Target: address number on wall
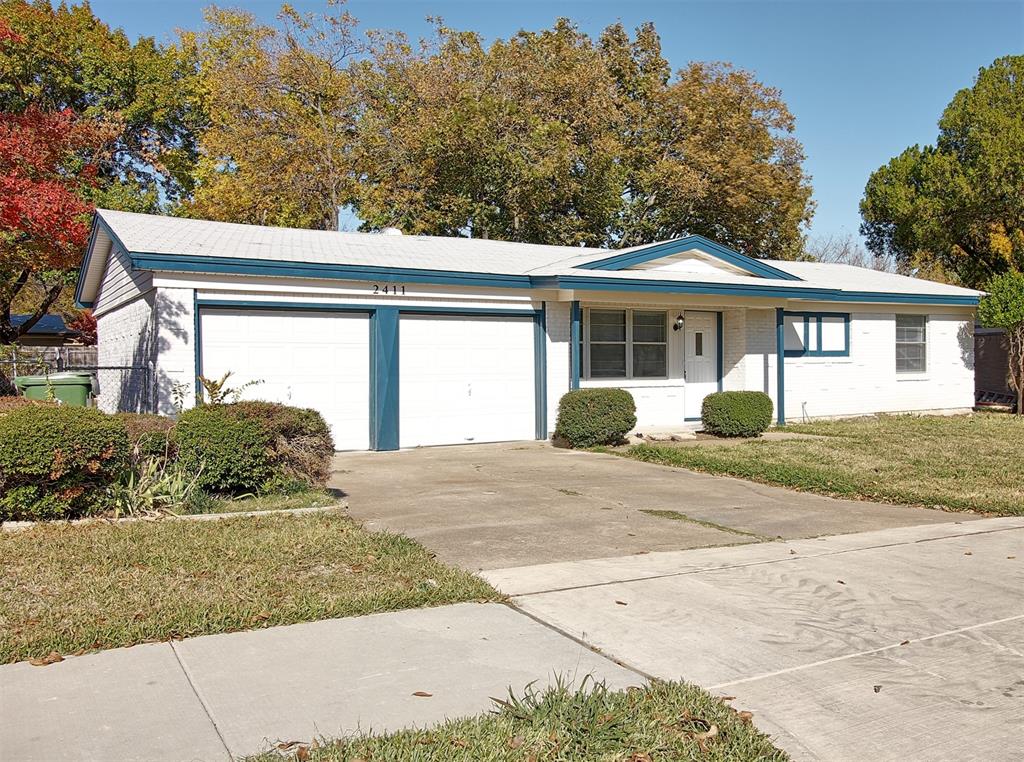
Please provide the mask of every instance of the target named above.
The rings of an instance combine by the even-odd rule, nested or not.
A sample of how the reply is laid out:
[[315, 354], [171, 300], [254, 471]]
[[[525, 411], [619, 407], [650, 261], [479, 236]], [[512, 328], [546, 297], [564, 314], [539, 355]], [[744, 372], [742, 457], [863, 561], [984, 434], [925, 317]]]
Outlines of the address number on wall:
[[404, 284], [393, 285], [387, 284], [383, 285], [375, 284], [372, 287], [372, 293], [375, 295], [379, 294], [384, 295], [405, 295], [406, 291], [406, 288]]

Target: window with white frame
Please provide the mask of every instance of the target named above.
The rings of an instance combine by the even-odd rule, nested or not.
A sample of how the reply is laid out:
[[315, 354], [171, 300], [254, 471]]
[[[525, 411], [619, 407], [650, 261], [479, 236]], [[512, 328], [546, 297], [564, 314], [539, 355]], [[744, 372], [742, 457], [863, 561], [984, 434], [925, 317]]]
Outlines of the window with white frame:
[[585, 349], [587, 377], [596, 379], [617, 378], [667, 378], [668, 361], [667, 312], [654, 310], [590, 309], [587, 315], [586, 345]]
[[895, 331], [896, 373], [924, 373], [927, 368], [927, 315], [897, 315]]

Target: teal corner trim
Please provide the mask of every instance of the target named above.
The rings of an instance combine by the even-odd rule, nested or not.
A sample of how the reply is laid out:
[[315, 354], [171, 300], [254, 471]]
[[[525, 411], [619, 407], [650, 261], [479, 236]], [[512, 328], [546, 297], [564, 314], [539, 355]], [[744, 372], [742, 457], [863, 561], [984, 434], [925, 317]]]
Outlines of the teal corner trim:
[[535, 413], [536, 419], [535, 434], [537, 440], [546, 440], [548, 435], [547, 424], [547, 380], [546, 357], [546, 304], [542, 304], [541, 309], [534, 317], [534, 353], [535, 375]]
[[785, 350], [784, 323], [785, 309], [780, 307], [776, 309], [776, 336], [777, 390], [777, 423], [780, 427], [786, 424], [785, 412]]
[[382, 451], [399, 450], [399, 309], [395, 307], [379, 307], [372, 313], [370, 322], [371, 388], [370, 440], [372, 449]]
[[716, 313], [717, 363], [717, 388], [719, 392], [723, 391], [724, 377], [724, 338], [723, 331], [724, 319], [722, 310]]
[[571, 305], [571, 319], [570, 342], [571, 368], [570, 389], [575, 390], [580, 389], [581, 361], [580, 351], [581, 341], [581, 333], [582, 313], [581, 306], [579, 301], [573, 301]]
[[676, 240], [655, 244], [624, 253], [579, 265], [579, 269], [598, 270], [619, 270], [674, 254], [698, 249], [709, 255], [754, 275], [775, 279], [795, 281], [803, 280], [792, 274], [771, 266], [760, 260], [744, 255], [739, 252], [699, 235], [690, 235]]
[[[198, 297], [198, 292], [193, 290], [193, 310], [194, 330], [193, 334], [194, 350], [194, 383], [196, 398], [201, 399], [201, 383], [199, 378], [202, 374], [202, 353], [200, 301]], [[156, 319], [159, 320], [159, 314]]]

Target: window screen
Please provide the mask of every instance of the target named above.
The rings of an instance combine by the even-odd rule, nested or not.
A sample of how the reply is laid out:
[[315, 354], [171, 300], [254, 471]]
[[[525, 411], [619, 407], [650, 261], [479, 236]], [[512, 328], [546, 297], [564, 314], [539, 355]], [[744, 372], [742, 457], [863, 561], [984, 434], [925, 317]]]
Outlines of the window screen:
[[926, 341], [927, 323], [926, 316], [920, 315], [896, 315], [896, 372], [901, 373], [925, 372], [927, 365], [927, 352]]

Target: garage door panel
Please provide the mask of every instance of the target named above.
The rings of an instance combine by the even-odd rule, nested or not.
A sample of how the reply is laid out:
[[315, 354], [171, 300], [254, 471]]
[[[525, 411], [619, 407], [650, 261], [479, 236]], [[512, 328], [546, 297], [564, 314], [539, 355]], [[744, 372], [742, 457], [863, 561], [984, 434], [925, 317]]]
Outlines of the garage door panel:
[[201, 311], [202, 372], [205, 377], [218, 378], [226, 371], [233, 372], [228, 386], [235, 387], [252, 380], [262, 381], [244, 392], [243, 398], [267, 400], [319, 410], [330, 426], [337, 449], [369, 449], [369, 318], [366, 314], [310, 313], [299, 311], [206, 310]]
[[400, 440], [403, 447], [424, 445], [531, 439], [535, 436], [534, 328], [531, 318], [401, 316], [400, 333]]

